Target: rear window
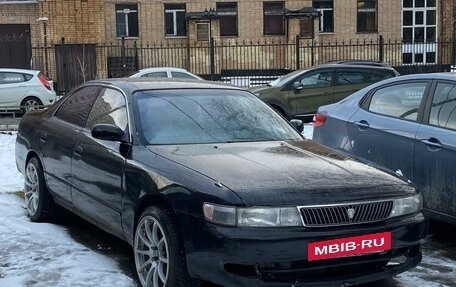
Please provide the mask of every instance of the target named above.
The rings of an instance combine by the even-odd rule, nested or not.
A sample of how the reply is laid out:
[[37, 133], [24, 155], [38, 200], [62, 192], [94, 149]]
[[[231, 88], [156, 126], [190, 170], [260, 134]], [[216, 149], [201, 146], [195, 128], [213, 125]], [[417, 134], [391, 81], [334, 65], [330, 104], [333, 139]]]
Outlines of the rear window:
[[417, 119], [418, 111], [428, 82], [416, 82], [414, 83], [404, 83], [386, 87], [378, 89], [372, 96], [368, 110], [377, 113], [389, 116], [416, 121]]
[[367, 71], [365, 72], [366, 78], [368, 83], [373, 83], [381, 81], [386, 79], [391, 78], [395, 76], [394, 72], [389, 70], [384, 70], [386, 71]]
[[0, 84], [4, 84], [17, 83], [26, 81], [25, 76], [23, 73], [9, 72], [0, 72]]

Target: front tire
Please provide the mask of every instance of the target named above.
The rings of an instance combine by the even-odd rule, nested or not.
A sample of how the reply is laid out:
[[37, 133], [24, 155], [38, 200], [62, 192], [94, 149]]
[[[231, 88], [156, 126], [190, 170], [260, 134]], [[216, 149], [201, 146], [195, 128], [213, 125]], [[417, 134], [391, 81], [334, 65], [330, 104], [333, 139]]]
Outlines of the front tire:
[[198, 286], [197, 282], [189, 277], [187, 270], [182, 242], [178, 234], [177, 225], [169, 211], [156, 207], [150, 207], [145, 209], [140, 218], [136, 229], [133, 247], [134, 251], [135, 263], [138, 276], [143, 287], [175, 287], [179, 286], [183, 287]]
[[39, 161], [35, 156], [28, 161], [25, 171], [24, 195], [27, 213], [31, 221], [37, 222], [48, 221], [54, 221], [58, 216], [61, 210], [61, 207], [57, 205], [48, 190], [44, 180], [44, 175], [42, 167]]

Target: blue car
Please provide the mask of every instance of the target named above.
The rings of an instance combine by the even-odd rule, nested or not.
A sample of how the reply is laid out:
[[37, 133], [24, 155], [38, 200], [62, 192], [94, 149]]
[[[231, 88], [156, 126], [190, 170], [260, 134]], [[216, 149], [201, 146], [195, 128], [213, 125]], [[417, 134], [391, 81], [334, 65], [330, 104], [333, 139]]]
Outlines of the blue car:
[[403, 76], [382, 81], [361, 90], [337, 103], [320, 107], [313, 121], [314, 128], [313, 139], [331, 148], [343, 151], [381, 167], [389, 169], [410, 179], [422, 193], [424, 201], [424, 209], [429, 218], [456, 224], [456, 74], [446, 73], [435, 73]]

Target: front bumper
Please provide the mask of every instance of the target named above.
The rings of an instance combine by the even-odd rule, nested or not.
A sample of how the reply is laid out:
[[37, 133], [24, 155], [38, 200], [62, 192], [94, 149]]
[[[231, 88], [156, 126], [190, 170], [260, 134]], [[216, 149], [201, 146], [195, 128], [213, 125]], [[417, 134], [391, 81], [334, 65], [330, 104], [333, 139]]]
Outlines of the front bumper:
[[[414, 267], [420, 263], [421, 259], [420, 243], [426, 238], [428, 225], [422, 213], [404, 218], [399, 218], [382, 223], [336, 228], [236, 228], [222, 227], [202, 222], [202, 232], [192, 232], [186, 240], [187, 262], [188, 270], [191, 276], [209, 281], [224, 286], [291, 286], [347, 286], [379, 280], [390, 277]], [[392, 249], [386, 252], [381, 253], [308, 262], [307, 257], [307, 246], [309, 242], [348, 237], [366, 234], [371, 234], [390, 231], [392, 235]]]

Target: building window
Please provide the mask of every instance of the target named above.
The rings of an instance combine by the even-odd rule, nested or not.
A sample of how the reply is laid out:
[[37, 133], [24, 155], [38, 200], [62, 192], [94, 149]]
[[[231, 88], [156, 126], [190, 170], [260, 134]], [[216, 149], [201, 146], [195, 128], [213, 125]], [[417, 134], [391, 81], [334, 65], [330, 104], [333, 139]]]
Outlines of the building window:
[[313, 3], [313, 8], [317, 11], [319, 12], [319, 32], [322, 33], [330, 33], [334, 32], [334, 21], [333, 0], [317, 0], [319, 1], [314, 0]]
[[377, 0], [357, 0], [357, 32], [377, 32]]
[[164, 4], [165, 16], [165, 33], [166, 37], [181, 37], [186, 36], [187, 32], [186, 31], [186, 22], [185, 18], [186, 8], [185, 3], [183, 4]]
[[225, 2], [221, 3], [216, 3], [216, 8], [217, 14], [219, 18], [220, 28], [220, 36], [238, 36], [237, 13], [237, 2]]
[[437, 40], [437, 9], [435, 0], [403, 0], [402, 19], [402, 36], [404, 45], [403, 46], [403, 64], [427, 64], [436, 62], [436, 47], [435, 43]]
[[284, 2], [263, 2], [264, 20], [264, 35], [281, 35], [285, 34], [284, 17]]
[[116, 16], [116, 34], [118, 38], [123, 36], [128, 37], [139, 37], [138, 20], [138, 11], [137, 4], [115, 4]]

